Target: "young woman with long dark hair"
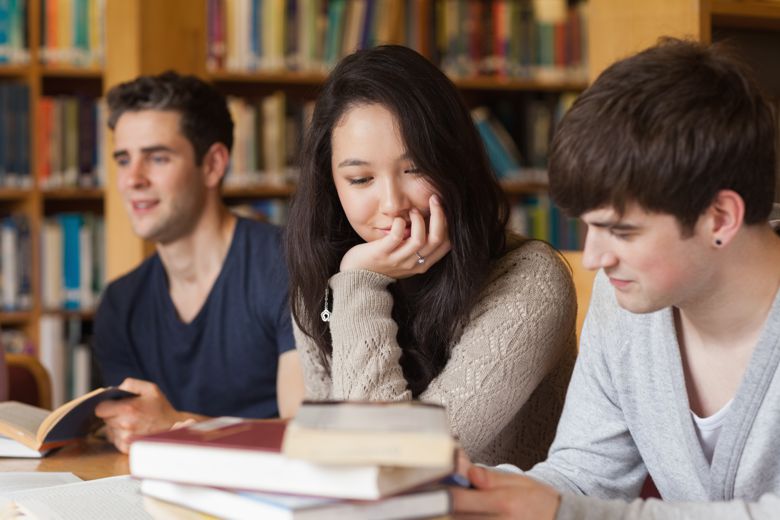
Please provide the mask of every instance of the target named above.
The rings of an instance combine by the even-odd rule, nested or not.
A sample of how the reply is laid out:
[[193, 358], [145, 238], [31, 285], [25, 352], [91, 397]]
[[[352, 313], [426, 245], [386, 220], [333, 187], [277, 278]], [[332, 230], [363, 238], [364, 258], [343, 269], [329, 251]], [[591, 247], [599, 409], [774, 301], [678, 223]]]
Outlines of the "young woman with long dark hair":
[[468, 110], [451, 81], [421, 55], [401, 46], [383, 46], [349, 55], [331, 73], [318, 97], [302, 154], [301, 177], [291, 210], [287, 231], [287, 249], [294, 320], [309, 399], [398, 400], [419, 399], [446, 405], [453, 430], [471, 459], [489, 464], [507, 460], [526, 468], [544, 457], [555, 431], [575, 353], [575, 295], [570, 273], [558, 254], [542, 241], [529, 241], [506, 233], [507, 203], [487, 161], [483, 147]]

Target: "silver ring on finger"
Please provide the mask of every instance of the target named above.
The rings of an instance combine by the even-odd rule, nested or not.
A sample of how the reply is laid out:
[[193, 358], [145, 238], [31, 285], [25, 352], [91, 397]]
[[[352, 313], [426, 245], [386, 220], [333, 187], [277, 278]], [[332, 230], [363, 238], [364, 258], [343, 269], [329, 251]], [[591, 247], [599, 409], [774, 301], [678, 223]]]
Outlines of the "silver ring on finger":
[[419, 252], [415, 252], [416, 257], [417, 255], [417, 259], [416, 263], [421, 265], [425, 263], [425, 257], [420, 254]]

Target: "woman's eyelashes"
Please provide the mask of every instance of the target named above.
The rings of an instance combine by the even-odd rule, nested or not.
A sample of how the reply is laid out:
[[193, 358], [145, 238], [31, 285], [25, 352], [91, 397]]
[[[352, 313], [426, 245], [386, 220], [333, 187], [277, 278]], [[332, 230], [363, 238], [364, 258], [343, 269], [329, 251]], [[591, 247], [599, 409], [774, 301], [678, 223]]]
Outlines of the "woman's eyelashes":
[[368, 183], [371, 179], [370, 177], [360, 177], [356, 178], [349, 178], [348, 181], [350, 185], [359, 185]]

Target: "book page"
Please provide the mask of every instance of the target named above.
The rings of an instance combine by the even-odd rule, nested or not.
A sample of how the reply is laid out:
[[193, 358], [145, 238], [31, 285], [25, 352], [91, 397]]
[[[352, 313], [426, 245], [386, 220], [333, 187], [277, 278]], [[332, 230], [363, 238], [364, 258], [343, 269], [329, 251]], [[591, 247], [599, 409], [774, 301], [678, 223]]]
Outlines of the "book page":
[[19, 440], [23, 437], [28, 437], [30, 441], [34, 441], [39, 426], [49, 414], [47, 410], [14, 401], [0, 403], [0, 433], [12, 438]]
[[124, 520], [149, 520], [153, 518], [144, 510], [139, 490], [140, 482], [127, 476], [120, 476], [11, 493], [5, 496], [14, 501], [18, 509], [28, 517], [51, 520], [104, 520], [110, 518], [120, 518]]
[[19, 458], [41, 458], [47, 454], [48, 450], [41, 451], [31, 448], [19, 441], [0, 435], [0, 457]]
[[7, 472], [5, 473], [0, 473], [0, 496], [7, 493], [52, 486], [80, 482], [82, 480], [74, 474], [69, 472]]

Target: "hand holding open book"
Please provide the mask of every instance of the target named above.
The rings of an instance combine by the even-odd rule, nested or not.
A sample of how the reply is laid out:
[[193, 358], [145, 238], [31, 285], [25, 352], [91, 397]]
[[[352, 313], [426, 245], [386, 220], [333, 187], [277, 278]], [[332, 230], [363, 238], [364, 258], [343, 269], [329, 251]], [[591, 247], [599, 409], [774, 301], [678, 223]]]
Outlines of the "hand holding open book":
[[75, 441], [86, 436], [91, 430], [96, 421], [94, 410], [99, 402], [135, 396], [134, 393], [111, 387], [94, 390], [51, 411], [13, 401], [0, 403], [0, 434], [7, 439], [0, 439], [0, 456], [25, 457], [40, 457], [46, 454], [49, 450]]

